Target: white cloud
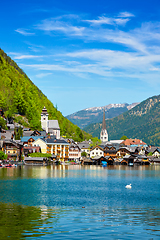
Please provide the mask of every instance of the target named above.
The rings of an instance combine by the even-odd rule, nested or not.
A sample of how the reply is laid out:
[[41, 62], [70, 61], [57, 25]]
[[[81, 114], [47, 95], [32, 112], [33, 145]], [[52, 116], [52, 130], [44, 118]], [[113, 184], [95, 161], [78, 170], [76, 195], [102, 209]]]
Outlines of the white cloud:
[[135, 15], [131, 13], [127, 12], [122, 12], [118, 14], [118, 17], [125, 18], [131, 17], [135, 17]]
[[30, 36], [35, 35], [35, 33], [27, 32], [30, 30], [26, 29], [19, 29], [15, 30], [15, 31], [25, 36]]
[[53, 74], [51, 73], [39, 73], [41, 74], [37, 74], [36, 77], [38, 78], [42, 78]]
[[13, 59], [28, 59], [41, 58], [45, 56], [33, 55], [28, 55], [30, 54], [27, 55], [23, 54], [23, 55], [18, 53], [12, 52], [8, 53], [13, 56]]
[[[122, 12], [116, 17], [110, 17], [101, 16], [96, 19], [86, 20], [81, 20], [77, 15], [65, 15], [50, 19], [43, 20], [41, 23], [36, 25], [36, 29], [47, 32], [48, 33], [53, 32], [65, 37], [70, 37], [83, 40], [84, 45], [90, 42], [95, 43], [94, 49], [83, 49], [80, 51], [74, 51], [61, 54], [55, 54], [54, 57], [50, 55], [50, 65], [46, 60], [45, 64], [25, 64], [20, 66], [22, 66], [41, 71], [47, 71], [45, 76], [49, 75], [48, 71], [52, 72], [56, 71], [63, 72], [67, 72], [85, 78], [94, 74], [107, 78], [134, 78], [149, 82], [154, 80], [158, 82], [158, 76], [160, 61], [160, 49], [159, 45], [160, 35], [160, 23], [143, 23], [140, 28], [120, 30], [134, 15], [127, 12]], [[30, 55], [32, 54], [25, 55], [23, 54], [14, 56], [15, 59], [39, 58], [41, 56]], [[113, 50], [107, 49], [108, 43], [112, 43], [112, 48]], [[102, 46], [102, 42], [106, 44], [104, 49], [98, 49]], [[45, 73], [44, 72], [37, 75], [37, 77], [43, 77]]]
[[35, 26], [37, 29], [49, 32], [56, 31], [62, 32], [68, 35], [68, 34], [73, 35], [81, 36], [82, 35], [85, 28], [84, 27], [74, 26], [65, 22], [56, 20], [54, 19], [50, 19], [46, 20], [43, 20], [42, 23], [39, 24]]
[[87, 22], [91, 24], [92, 25], [105, 25], [103, 24], [113, 25], [117, 24], [118, 25], [124, 25], [129, 21], [131, 20], [128, 18], [123, 18], [117, 17], [119, 18], [115, 18], [109, 17], [111, 18], [103, 16], [102, 17], [98, 17], [98, 19], [88, 20], [84, 20], [82, 21]]
[[[96, 20], [83, 20], [76, 25], [77, 24], [72, 24], [67, 22], [61, 21], [61, 19], [57, 17], [58, 18], [44, 20], [39, 24], [35, 25], [36, 29], [44, 31], [49, 33], [51, 32], [56, 33], [54, 32], [59, 32], [68, 36], [75, 37], [79, 37], [85, 41], [104, 42], [110, 42], [127, 46], [135, 50], [141, 51], [143, 52], [147, 52], [147, 50], [145, 45], [142, 40], [141, 42], [142, 37], [141, 34], [144, 30], [140, 32], [139, 34], [137, 29], [127, 32], [120, 30], [116, 27], [114, 26], [119, 25], [123, 26], [131, 19], [127, 18], [109, 18], [102, 16], [104, 17], [100, 17]], [[81, 25], [77, 25], [83, 22], [89, 22], [92, 26], [85, 27]], [[113, 26], [112, 28], [107, 28], [105, 24]], [[96, 27], [100, 25], [102, 27]]]
[[103, 16], [101, 18], [100, 16], [97, 20], [93, 19], [95, 20], [83, 20], [84, 22], [88, 22], [94, 25], [99, 25], [106, 24], [113, 25], [114, 23], [113, 19], [112, 18], [108, 18]]

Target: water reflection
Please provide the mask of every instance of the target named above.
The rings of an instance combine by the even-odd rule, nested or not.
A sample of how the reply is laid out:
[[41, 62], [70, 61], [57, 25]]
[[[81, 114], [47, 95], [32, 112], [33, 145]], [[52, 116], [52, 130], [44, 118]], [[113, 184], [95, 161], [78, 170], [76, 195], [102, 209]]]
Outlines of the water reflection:
[[39, 221], [42, 225], [41, 216], [41, 211], [39, 208], [15, 205], [16, 204], [10, 204], [0, 203], [0, 239], [8, 239], [6, 238], [15, 239], [19, 239], [21, 238], [24, 231], [32, 231], [35, 227], [38, 224], [33, 221]]
[[[58, 239], [62, 238], [67, 239], [80, 239], [84, 238], [91, 239], [140, 239], [149, 238], [160, 239], [160, 175], [160, 166], [142, 166], [138, 167], [114, 166], [103, 168], [99, 166], [64, 166], [34, 167], [25, 166], [14, 168], [6, 168], [0, 169], [0, 239], [6, 239], [10, 237], [10, 239]], [[132, 189], [128, 190], [125, 185], [132, 182]]]
[[118, 165], [116, 166], [109, 166], [105, 168], [104, 168], [100, 166], [92, 166], [70, 165], [61, 165], [59, 166], [22, 166], [15, 168], [1, 168], [0, 171], [0, 179], [4, 179], [31, 178], [39, 178], [43, 179], [48, 178], [57, 178], [76, 177], [74, 178], [81, 177], [96, 177], [105, 178], [109, 176], [113, 176], [113, 175], [120, 178], [124, 177], [135, 176], [142, 178], [145, 178], [146, 176], [151, 177], [155, 176], [156, 177], [160, 177], [160, 165], [143, 166], [131, 167]]
[[88, 239], [108, 239], [106, 238], [115, 239], [159, 239], [160, 235], [160, 209], [150, 208], [118, 208], [100, 207], [96, 208], [88, 207], [84, 208], [74, 207], [65, 207], [61, 208], [55, 207], [54, 208], [44, 206], [38, 207], [23, 206], [12, 204], [0, 203], [0, 239], [33, 239], [58, 239], [62, 238], [67, 239], [81, 239], [84, 237]]

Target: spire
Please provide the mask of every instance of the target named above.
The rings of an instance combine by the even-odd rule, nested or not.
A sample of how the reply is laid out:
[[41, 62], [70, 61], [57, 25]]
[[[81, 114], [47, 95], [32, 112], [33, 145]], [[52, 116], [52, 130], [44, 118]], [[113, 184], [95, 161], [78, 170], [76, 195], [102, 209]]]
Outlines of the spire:
[[48, 115], [49, 115], [46, 108], [45, 107], [44, 105], [44, 109], [43, 107], [41, 115], [45, 115], [43, 114]]
[[105, 107], [104, 109], [103, 116], [102, 129], [103, 130], [107, 129], [106, 128], [105, 115]]

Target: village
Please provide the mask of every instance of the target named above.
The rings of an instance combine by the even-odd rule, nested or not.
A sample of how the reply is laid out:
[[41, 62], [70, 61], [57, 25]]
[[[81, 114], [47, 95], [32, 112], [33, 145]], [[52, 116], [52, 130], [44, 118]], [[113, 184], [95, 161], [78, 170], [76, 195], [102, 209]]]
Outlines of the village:
[[[61, 164], [71, 164], [94, 165], [100, 165], [104, 166], [111, 165], [117, 165], [117, 164], [130, 166], [139, 165], [160, 164], [160, 148], [157, 146], [151, 146], [139, 139], [113, 140], [108, 141], [108, 133], [106, 128], [105, 115], [105, 110], [103, 114], [102, 129], [100, 135], [101, 145], [92, 146], [92, 141], [75, 142], [73, 139], [67, 139], [61, 136], [58, 120], [48, 120], [49, 115], [46, 108], [44, 107], [41, 114], [41, 121], [42, 131], [35, 130], [33, 131], [28, 128], [23, 128], [23, 137], [19, 140], [14, 140], [14, 132], [15, 124], [7, 124], [9, 130], [1, 130], [0, 143], [0, 150], [4, 152], [7, 156], [7, 159], [1, 160], [0, 166], [9, 167], [25, 164], [26, 165], [38, 165]], [[41, 153], [45, 155], [38, 157], [29, 156], [32, 153]], [[45, 157], [48, 153], [51, 157]]]

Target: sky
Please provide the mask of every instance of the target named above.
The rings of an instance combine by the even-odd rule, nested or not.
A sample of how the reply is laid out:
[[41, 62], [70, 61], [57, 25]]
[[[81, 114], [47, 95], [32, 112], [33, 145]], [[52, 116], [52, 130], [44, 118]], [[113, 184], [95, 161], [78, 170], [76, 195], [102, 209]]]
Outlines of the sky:
[[159, 95], [160, 91], [160, 2], [157, 0], [115, 0], [109, 1], [105, 0], [91, 1], [83, 0], [79, 1], [53, 0], [26, 0], [16, 1], [9, 0], [1, 2], [0, 27], [1, 31], [0, 36], [0, 48], [6, 52], [23, 70], [37, 87], [45, 94], [64, 116], [68, 115], [86, 108], [104, 106], [111, 103], [129, 103], [140, 102], [155, 95]]

